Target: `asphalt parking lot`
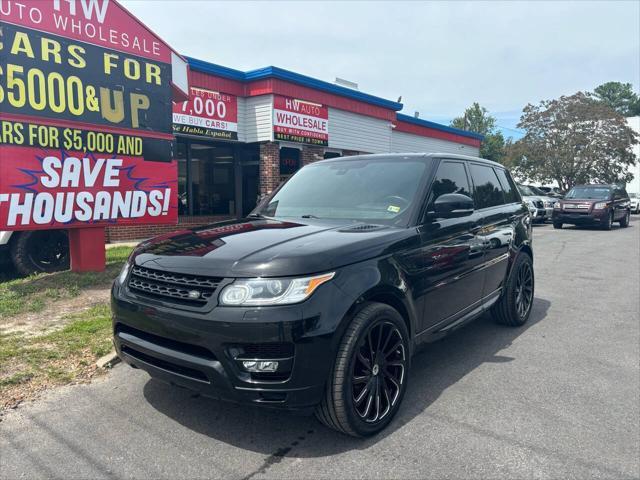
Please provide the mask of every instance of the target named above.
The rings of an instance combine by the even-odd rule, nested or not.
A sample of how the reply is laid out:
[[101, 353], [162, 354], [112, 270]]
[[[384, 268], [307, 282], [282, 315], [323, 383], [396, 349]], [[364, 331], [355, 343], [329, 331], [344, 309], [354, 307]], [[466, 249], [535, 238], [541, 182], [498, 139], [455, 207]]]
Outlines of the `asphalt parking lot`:
[[635, 216], [629, 228], [606, 231], [536, 226], [534, 234], [536, 297], [530, 322], [521, 329], [496, 326], [490, 318], [482, 318], [429, 347], [414, 359], [409, 388], [402, 410], [386, 432], [365, 441], [342, 436], [320, 425], [315, 419], [231, 405], [203, 398], [150, 379], [145, 373], [119, 365], [108, 376], [89, 385], [67, 387], [5, 415], [0, 423], [0, 478], [26, 478], [368, 478], [637, 478], [640, 474], [640, 218]]

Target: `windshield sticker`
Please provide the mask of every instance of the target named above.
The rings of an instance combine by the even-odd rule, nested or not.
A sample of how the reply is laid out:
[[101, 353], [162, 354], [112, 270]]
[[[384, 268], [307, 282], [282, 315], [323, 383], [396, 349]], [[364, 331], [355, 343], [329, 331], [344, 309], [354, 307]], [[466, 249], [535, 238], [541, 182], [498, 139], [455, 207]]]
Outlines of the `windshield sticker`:
[[388, 211], [393, 213], [397, 213], [401, 211], [400, 207], [392, 205], [390, 205], [387, 210]]

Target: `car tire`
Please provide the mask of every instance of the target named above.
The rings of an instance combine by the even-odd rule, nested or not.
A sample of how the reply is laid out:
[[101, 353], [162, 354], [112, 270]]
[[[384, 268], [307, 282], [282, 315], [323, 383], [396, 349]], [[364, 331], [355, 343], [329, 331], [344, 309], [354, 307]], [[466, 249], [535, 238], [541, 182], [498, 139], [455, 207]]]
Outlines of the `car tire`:
[[619, 221], [620, 227], [624, 228], [628, 227], [630, 220], [630, 212], [631, 211], [627, 210], [623, 218]]
[[553, 228], [556, 229], [562, 229], [563, 225], [563, 223], [559, 222], [553, 222]]
[[614, 217], [614, 213], [612, 212], [610, 212], [602, 228], [605, 230], [611, 230], [612, 228]]
[[67, 232], [63, 230], [41, 230], [34, 231], [19, 232], [12, 241], [10, 248], [10, 258], [17, 272], [24, 276], [43, 272], [48, 273], [69, 269], [69, 245]]
[[501, 241], [497, 238], [494, 238], [490, 239], [490, 246], [492, 249], [499, 248], [501, 245]]
[[[325, 388], [325, 393], [321, 402], [316, 408], [315, 415], [324, 424], [330, 428], [354, 437], [364, 437], [373, 435], [381, 431], [389, 424], [399, 408], [406, 390], [410, 363], [409, 334], [403, 318], [394, 308], [386, 304], [370, 302], [363, 305], [350, 322], [339, 344], [335, 363]], [[381, 355], [380, 351], [388, 352]]]
[[535, 290], [535, 279], [532, 258], [526, 253], [520, 252], [515, 260], [501, 296], [492, 309], [492, 313], [495, 320], [500, 324], [510, 326], [521, 326], [528, 320], [532, 308]]

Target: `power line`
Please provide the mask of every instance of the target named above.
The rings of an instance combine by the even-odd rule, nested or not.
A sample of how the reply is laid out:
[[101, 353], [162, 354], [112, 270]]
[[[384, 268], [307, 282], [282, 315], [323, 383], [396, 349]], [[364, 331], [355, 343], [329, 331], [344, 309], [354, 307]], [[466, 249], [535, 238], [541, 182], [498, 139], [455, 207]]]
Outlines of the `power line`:
[[507, 130], [523, 134], [527, 132], [524, 130], [511, 128], [496, 124], [497, 127]]

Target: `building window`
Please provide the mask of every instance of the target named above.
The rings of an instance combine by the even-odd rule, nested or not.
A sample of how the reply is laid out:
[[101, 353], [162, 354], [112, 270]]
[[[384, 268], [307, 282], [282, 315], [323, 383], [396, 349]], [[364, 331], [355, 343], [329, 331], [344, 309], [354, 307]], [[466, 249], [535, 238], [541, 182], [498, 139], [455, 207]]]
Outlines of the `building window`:
[[280, 147], [280, 175], [286, 177], [291, 175], [297, 171], [300, 167], [300, 157], [301, 153], [299, 149], [286, 147]]
[[260, 152], [258, 143], [244, 144], [224, 142], [208, 142], [177, 137], [176, 159], [178, 166], [178, 215], [205, 216], [221, 216], [230, 217], [243, 215], [254, 209], [258, 197]]
[[231, 216], [235, 215], [235, 188], [233, 147], [222, 144], [212, 144], [191, 142], [190, 147], [191, 185], [191, 206], [193, 215], [214, 215]]

